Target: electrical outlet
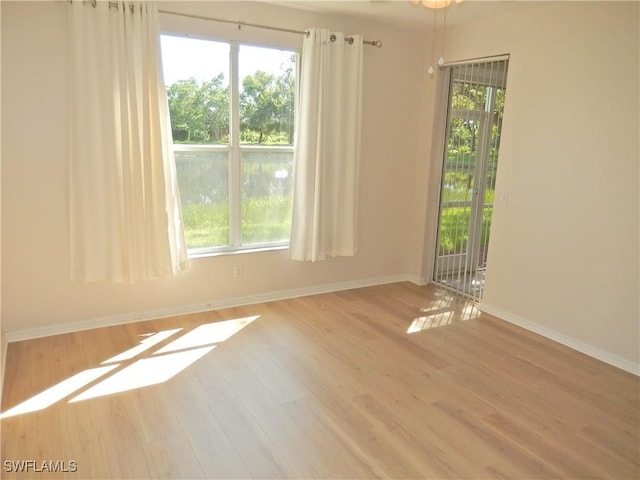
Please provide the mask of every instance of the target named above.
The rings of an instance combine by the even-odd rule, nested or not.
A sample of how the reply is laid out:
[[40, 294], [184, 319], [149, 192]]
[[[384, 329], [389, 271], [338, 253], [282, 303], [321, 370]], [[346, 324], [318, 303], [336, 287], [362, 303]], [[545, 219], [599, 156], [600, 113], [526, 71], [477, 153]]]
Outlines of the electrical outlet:
[[241, 277], [243, 272], [242, 267], [241, 265], [235, 265], [233, 269], [233, 273], [235, 278]]

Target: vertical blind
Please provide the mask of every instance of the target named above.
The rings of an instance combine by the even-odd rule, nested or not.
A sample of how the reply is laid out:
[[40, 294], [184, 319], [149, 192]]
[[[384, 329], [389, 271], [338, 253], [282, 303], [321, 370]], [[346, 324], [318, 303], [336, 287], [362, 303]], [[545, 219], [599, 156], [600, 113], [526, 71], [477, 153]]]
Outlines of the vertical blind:
[[437, 245], [434, 273], [434, 281], [479, 301], [483, 292], [493, 205], [506, 84], [508, 60], [503, 59], [492, 61], [471, 62], [445, 67], [449, 80], [449, 98], [446, 121], [446, 140], [444, 144]]

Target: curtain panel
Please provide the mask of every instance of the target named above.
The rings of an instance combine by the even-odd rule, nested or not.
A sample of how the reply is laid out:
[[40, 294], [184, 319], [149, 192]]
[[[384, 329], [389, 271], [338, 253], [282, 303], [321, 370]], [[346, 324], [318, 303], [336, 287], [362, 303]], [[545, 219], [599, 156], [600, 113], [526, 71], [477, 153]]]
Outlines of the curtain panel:
[[70, 271], [72, 280], [81, 281], [131, 282], [173, 276], [188, 266], [188, 260], [182, 224], [173, 151], [168, 106], [162, 71], [157, 6], [150, 2], [100, 2], [84, 5], [82, 0], [73, 0], [69, 7], [71, 58], [71, 128], [70, 151]]
[[352, 42], [345, 41], [345, 34], [324, 29], [311, 29], [303, 44], [299, 100], [296, 115], [296, 137], [294, 155], [294, 185], [292, 227], [290, 245], [290, 259], [305, 261], [323, 260], [328, 256], [354, 256], [357, 251], [358, 180], [360, 159], [363, 45], [361, 35], [350, 35]]

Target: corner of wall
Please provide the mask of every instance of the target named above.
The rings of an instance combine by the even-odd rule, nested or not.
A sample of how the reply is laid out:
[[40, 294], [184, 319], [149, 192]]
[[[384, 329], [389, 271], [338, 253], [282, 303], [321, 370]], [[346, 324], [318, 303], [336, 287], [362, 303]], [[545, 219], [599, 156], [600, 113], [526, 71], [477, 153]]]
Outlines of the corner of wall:
[[4, 381], [5, 374], [8, 345], [6, 337], [3, 332], [0, 332], [0, 411], [1, 413], [2, 401], [2, 396]]
[[581, 341], [571, 336], [559, 332], [510, 312], [489, 304], [481, 303], [479, 309], [483, 312], [487, 313], [507, 322], [518, 326], [559, 343], [608, 364], [640, 377], [640, 364], [610, 352], [601, 349]]
[[[5, 335], [2, 330], [1, 296], [1, 273], [0, 276], [0, 412], [2, 412], [2, 402], [4, 378], [6, 361], [7, 344]], [[0, 35], [0, 91], [2, 90], [1, 81], [1, 34]], [[1, 32], [2, 16], [2, 5], [0, 1], [0, 34]], [[0, 179], [1, 177], [1, 168], [2, 164], [1, 155], [1, 147], [0, 150]], [[1, 144], [1, 121], [0, 119], [0, 146]], [[0, 256], [0, 274], [1, 272], [1, 254]], [[0, 228], [1, 226], [1, 215], [0, 217]], [[0, 248], [1, 246], [1, 235], [0, 237]], [[1, 109], [1, 99], [0, 101], [0, 111]]]

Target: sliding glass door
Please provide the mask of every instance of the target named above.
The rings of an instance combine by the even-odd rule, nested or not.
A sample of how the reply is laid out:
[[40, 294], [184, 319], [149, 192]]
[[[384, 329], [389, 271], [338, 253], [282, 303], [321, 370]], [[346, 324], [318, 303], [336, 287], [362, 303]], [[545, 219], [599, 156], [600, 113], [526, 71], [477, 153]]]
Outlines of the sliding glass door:
[[507, 60], [446, 67], [450, 81], [446, 135], [440, 197], [437, 250], [435, 260], [434, 281], [454, 289], [479, 301], [482, 296], [494, 195], [495, 182], [506, 85]]

